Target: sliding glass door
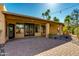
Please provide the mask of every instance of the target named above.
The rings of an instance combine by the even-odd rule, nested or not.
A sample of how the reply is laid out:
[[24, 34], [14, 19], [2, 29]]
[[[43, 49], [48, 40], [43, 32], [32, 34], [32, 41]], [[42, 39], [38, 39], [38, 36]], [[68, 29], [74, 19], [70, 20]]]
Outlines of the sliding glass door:
[[24, 34], [25, 36], [29, 36], [29, 25], [27, 24], [25, 24], [24, 30]]
[[24, 31], [25, 29], [25, 34], [23, 35], [28, 36], [34, 36], [34, 24], [25, 24]]

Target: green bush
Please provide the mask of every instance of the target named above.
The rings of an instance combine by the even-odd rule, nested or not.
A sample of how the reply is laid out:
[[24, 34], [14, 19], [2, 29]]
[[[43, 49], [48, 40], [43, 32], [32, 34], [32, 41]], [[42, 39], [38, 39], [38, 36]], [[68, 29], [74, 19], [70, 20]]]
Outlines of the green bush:
[[67, 26], [64, 26], [63, 29], [63, 33], [66, 34], [68, 29]]

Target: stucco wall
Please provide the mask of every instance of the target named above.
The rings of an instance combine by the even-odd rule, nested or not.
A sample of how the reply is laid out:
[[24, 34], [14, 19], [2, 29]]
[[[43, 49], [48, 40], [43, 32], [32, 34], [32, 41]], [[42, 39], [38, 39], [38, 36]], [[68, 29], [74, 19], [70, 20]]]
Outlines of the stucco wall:
[[7, 38], [6, 37], [6, 30], [5, 21], [5, 17], [0, 10], [0, 32], [1, 30], [0, 35], [0, 44], [4, 44], [5, 43]]
[[[58, 33], [62, 34], [63, 30], [62, 32], [63, 26], [64, 25], [58, 24], [52, 23], [54, 24], [50, 24], [50, 34], [58, 34]], [[58, 32], [58, 28], [60, 28], [60, 30]]]
[[3, 4], [0, 3], [0, 11], [4, 11], [4, 7]]
[[58, 30], [57, 32], [58, 24], [50, 24], [50, 34], [57, 34]]

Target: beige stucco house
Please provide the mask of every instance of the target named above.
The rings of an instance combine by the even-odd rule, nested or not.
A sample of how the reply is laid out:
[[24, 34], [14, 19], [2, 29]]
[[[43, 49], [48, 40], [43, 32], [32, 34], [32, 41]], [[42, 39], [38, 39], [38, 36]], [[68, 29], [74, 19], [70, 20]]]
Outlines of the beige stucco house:
[[64, 23], [59, 23], [52, 21], [39, 18], [29, 16], [23, 15], [18, 14], [5, 11], [4, 10], [4, 9], [1, 4], [0, 9], [0, 44], [4, 44], [6, 41], [10, 40], [14, 40], [14, 38], [24, 38], [30, 36], [36, 36], [43, 37], [41, 36], [48, 38], [49, 36], [49, 34], [57, 34], [58, 32], [58, 28], [59, 28], [61, 33], [62, 33], [62, 29], [64, 25], [62, 24]]

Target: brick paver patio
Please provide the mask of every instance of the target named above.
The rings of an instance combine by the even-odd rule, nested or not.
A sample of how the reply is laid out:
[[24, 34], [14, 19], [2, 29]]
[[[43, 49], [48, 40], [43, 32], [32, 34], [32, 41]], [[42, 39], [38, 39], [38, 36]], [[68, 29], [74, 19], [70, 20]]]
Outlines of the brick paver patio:
[[55, 38], [46, 38], [34, 37], [36, 38], [32, 37], [34, 38], [30, 38], [20, 39], [22, 40], [19, 39], [9, 42], [5, 45], [4, 49], [6, 56], [63, 56], [61, 55], [68, 56], [79, 56], [79, 44], [78, 43], [79, 41], [75, 42], [77, 41], [69, 40], [68, 38], [68, 41], [66, 37], [66, 39], [61, 37], [60, 38], [62, 39], [57, 38], [53, 39]]
[[[27, 39], [21, 39], [20, 41], [19, 39], [7, 43], [7, 44], [5, 45], [4, 50], [5, 50], [6, 56], [34, 56], [34, 55], [38, 55], [38, 54], [43, 55], [43, 54], [39, 54], [46, 51], [49, 51], [49, 53], [45, 54], [44, 55], [54, 55], [57, 54], [58, 55], [61, 54], [61, 52], [66, 51], [66, 52], [69, 51], [70, 49], [73, 49], [72, 51], [76, 48], [77, 49], [76, 51], [78, 51], [79, 48], [78, 47], [72, 47], [72, 48], [69, 47], [66, 47], [63, 44], [67, 43], [67, 42], [69, 42], [69, 40], [65, 40], [63, 39], [63, 40], [60, 39], [60, 40], [59, 39], [47, 39], [47, 38], [39, 38], [39, 37], [38, 38], [27, 38]], [[61, 49], [56, 49], [57, 47], [61, 47]], [[62, 49], [62, 51], [59, 52], [59, 50], [61, 50]], [[63, 50], [64, 47], [66, 50]], [[56, 51], [57, 53], [54, 53]], [[66, 46], [68, 46], [67, 44]], [[51, 49], [53, 49], [53, 51]], [[73, 46], [71, 45], [71, 46]], [[51, 53], [53, 53], [51, 54]], [[68, 54], [68, 55], [70, 55]], [[63, 45], [63, 46], [62, 46]], [[67, 49], [66, 49], [67, 48]], [[78, 49], [77, 48], [78, 48]], [[58, 51], [58, 52], [57, 51]], [[78, 54], [78, 53], [77, 53]]]

